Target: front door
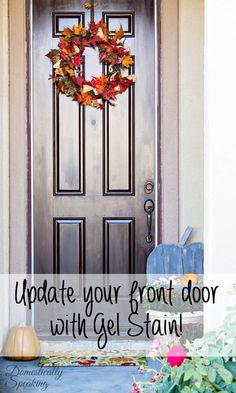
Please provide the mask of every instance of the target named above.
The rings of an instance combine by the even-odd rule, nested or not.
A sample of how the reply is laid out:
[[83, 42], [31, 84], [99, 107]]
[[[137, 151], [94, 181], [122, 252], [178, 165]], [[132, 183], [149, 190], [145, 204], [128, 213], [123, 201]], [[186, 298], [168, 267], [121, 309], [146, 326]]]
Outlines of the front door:
[[[154, 0], [98, 0], [94, 15], [96, 22], [103, 18], [112, 33], [122, 25], [125, 32], [125, 46], [130, 49], [135, 62], [132, 72], [136, 74], [137, 81], [128, 91], [119, 96], [115, 107], [106, 105], [104, 110], [81, 106], [65, 96], [57, 96], [48, 78], [52, 71], [52, 65], [45, 55], [56, 46], [63, 27], [71, 27], [81, 21], [86, 25], [90, 22], [90, 11], [84, 8], [82, 0], [33, 0], [32, 41], [32, 119], [34, 195], [33, 199], [34, 255], [34, 272], [39, 273], [145, 273], [146, 258], [155, 245], [155, 212], [150, 213], [148, 201], [145, 212], [144, 204], [147, 199], [154, 201], [157, 188], [155, 181], [155, 167], [157, 160], [155, 156], [155, 106], [155, 47]], [[85, 57], [85, 78], [102, 75], [102, 67], [99, 63], [97, 51], [86, 48]]]

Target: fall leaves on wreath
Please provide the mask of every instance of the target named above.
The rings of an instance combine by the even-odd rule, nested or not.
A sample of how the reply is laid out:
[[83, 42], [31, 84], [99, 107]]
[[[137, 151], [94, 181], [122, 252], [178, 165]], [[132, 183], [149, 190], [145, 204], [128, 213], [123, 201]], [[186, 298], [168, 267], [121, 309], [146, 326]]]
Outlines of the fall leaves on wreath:
[[96, 7], [97, 3], [92, 4], [91, 2], [86, 2], [85, 1], [84, 6], [86, 9], [91, 9], [92, 7]]
[[[122, 40], [124, 33], [122, 26], [112, 36], [103, 20], [97, 23], [91, 21], [88, 28], [84, 27], [81, 23], [70, 28], [66, 27], [59, 38], [58, 49], [53, 49], [46, 55], [53, 63], [54, 74], [50, 76], [57, 89], [57, 92], [63, 94], [84, 105], [89, 105], [97, 108], [104, 109], [104, 105], [101, 100], [106, 101], [113, 105], [118, 95], [126, 91], [135, 81], [135, 75], [131, 75], [129, 71], [134, 62], [129, 49], [126, 49]], [[84, 76], [83, 66], [84, 60], [84, 52], [85, 48], [95, 48], [98, 47], [99, 55], [99, 61], [107, 68], [107, 73], [97, 77], [93, 76], [91, 80], [86, 80]]]

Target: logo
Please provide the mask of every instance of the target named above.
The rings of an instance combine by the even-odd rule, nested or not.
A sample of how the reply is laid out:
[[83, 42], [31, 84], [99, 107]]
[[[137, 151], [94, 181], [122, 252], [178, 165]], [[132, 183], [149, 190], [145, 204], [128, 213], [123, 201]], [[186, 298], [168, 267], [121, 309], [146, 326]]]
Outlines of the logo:
[[40, 391], [45, 392], [49, 387], [49, 381], [51, 382], [53, 379], [57, 381], [62, 378], [63, 372], [59, 367], [46, 367], [48, 368], [40, 367], [30, 367], [26, 365], [18, 365], [14, 364], [12, 365], [6, 365], [5, 370], [1, 370], [0, 382], [0, 392], [2, 392], [1, 388], [9, 389], [12, 392], [27, 392], [27, 390], [34, 391]]

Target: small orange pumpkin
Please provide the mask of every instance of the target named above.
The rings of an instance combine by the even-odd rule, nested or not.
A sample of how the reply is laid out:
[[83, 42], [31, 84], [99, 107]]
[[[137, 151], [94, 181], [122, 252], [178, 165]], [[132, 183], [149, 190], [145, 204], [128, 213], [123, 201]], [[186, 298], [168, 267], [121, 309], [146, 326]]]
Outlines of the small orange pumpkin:
[[193, 285], [199, 284], [198, 283], [198, 278], [196, 274], [192, 272], [188, 273], [185, 274], [185, 275], [181, 277], [180, 282], [181, 285], [188, 285], [189, 280], [191, 280]]
[[6, 341], [4, 348], [4, 356], [11, 360], [32, 360], [38, 358], [40, 355], [40, 343], [35, 330], [31, 327], [27, 326], [20, 326], [11, 328]]

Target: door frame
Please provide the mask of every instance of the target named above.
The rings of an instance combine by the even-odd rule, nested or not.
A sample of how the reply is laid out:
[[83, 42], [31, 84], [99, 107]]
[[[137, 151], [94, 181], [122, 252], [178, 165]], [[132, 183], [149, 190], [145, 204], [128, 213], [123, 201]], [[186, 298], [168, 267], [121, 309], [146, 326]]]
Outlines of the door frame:
[[[32, 178], [31, 161], [32, 152], [30, 97], [31, 84], [29, 80], [30, 70], [30, 24], [31, 16], [29, 11], [31, 0], [9, 0], [9, 37], [10, 114], [9, 140], [10, 144], [10, 229], [10, 254], [9, 269], [10, 273], [32, 273], [32, 209], [33, 205], [32, 196]], [[179, 110], [178, 95], [178, 45], [179, 23], [179, 0], [156, 0], [156, 26], [157, 36], [155, 52], [156, 56], [156, 73], [158, 84], [156, 91], [156, 138], [159, 142], [156, 147], [156, 152], [158, 159], [156, 171], [158, 180], [156, 191], [157, 204], [156, 215], [156, 222], [158, 226], [158, 236], [155, 243], [166, 242], [177, 242], [179, 235], [179, 172], [178, 163], [179, 159], [178, 138], [178, 114]]]

